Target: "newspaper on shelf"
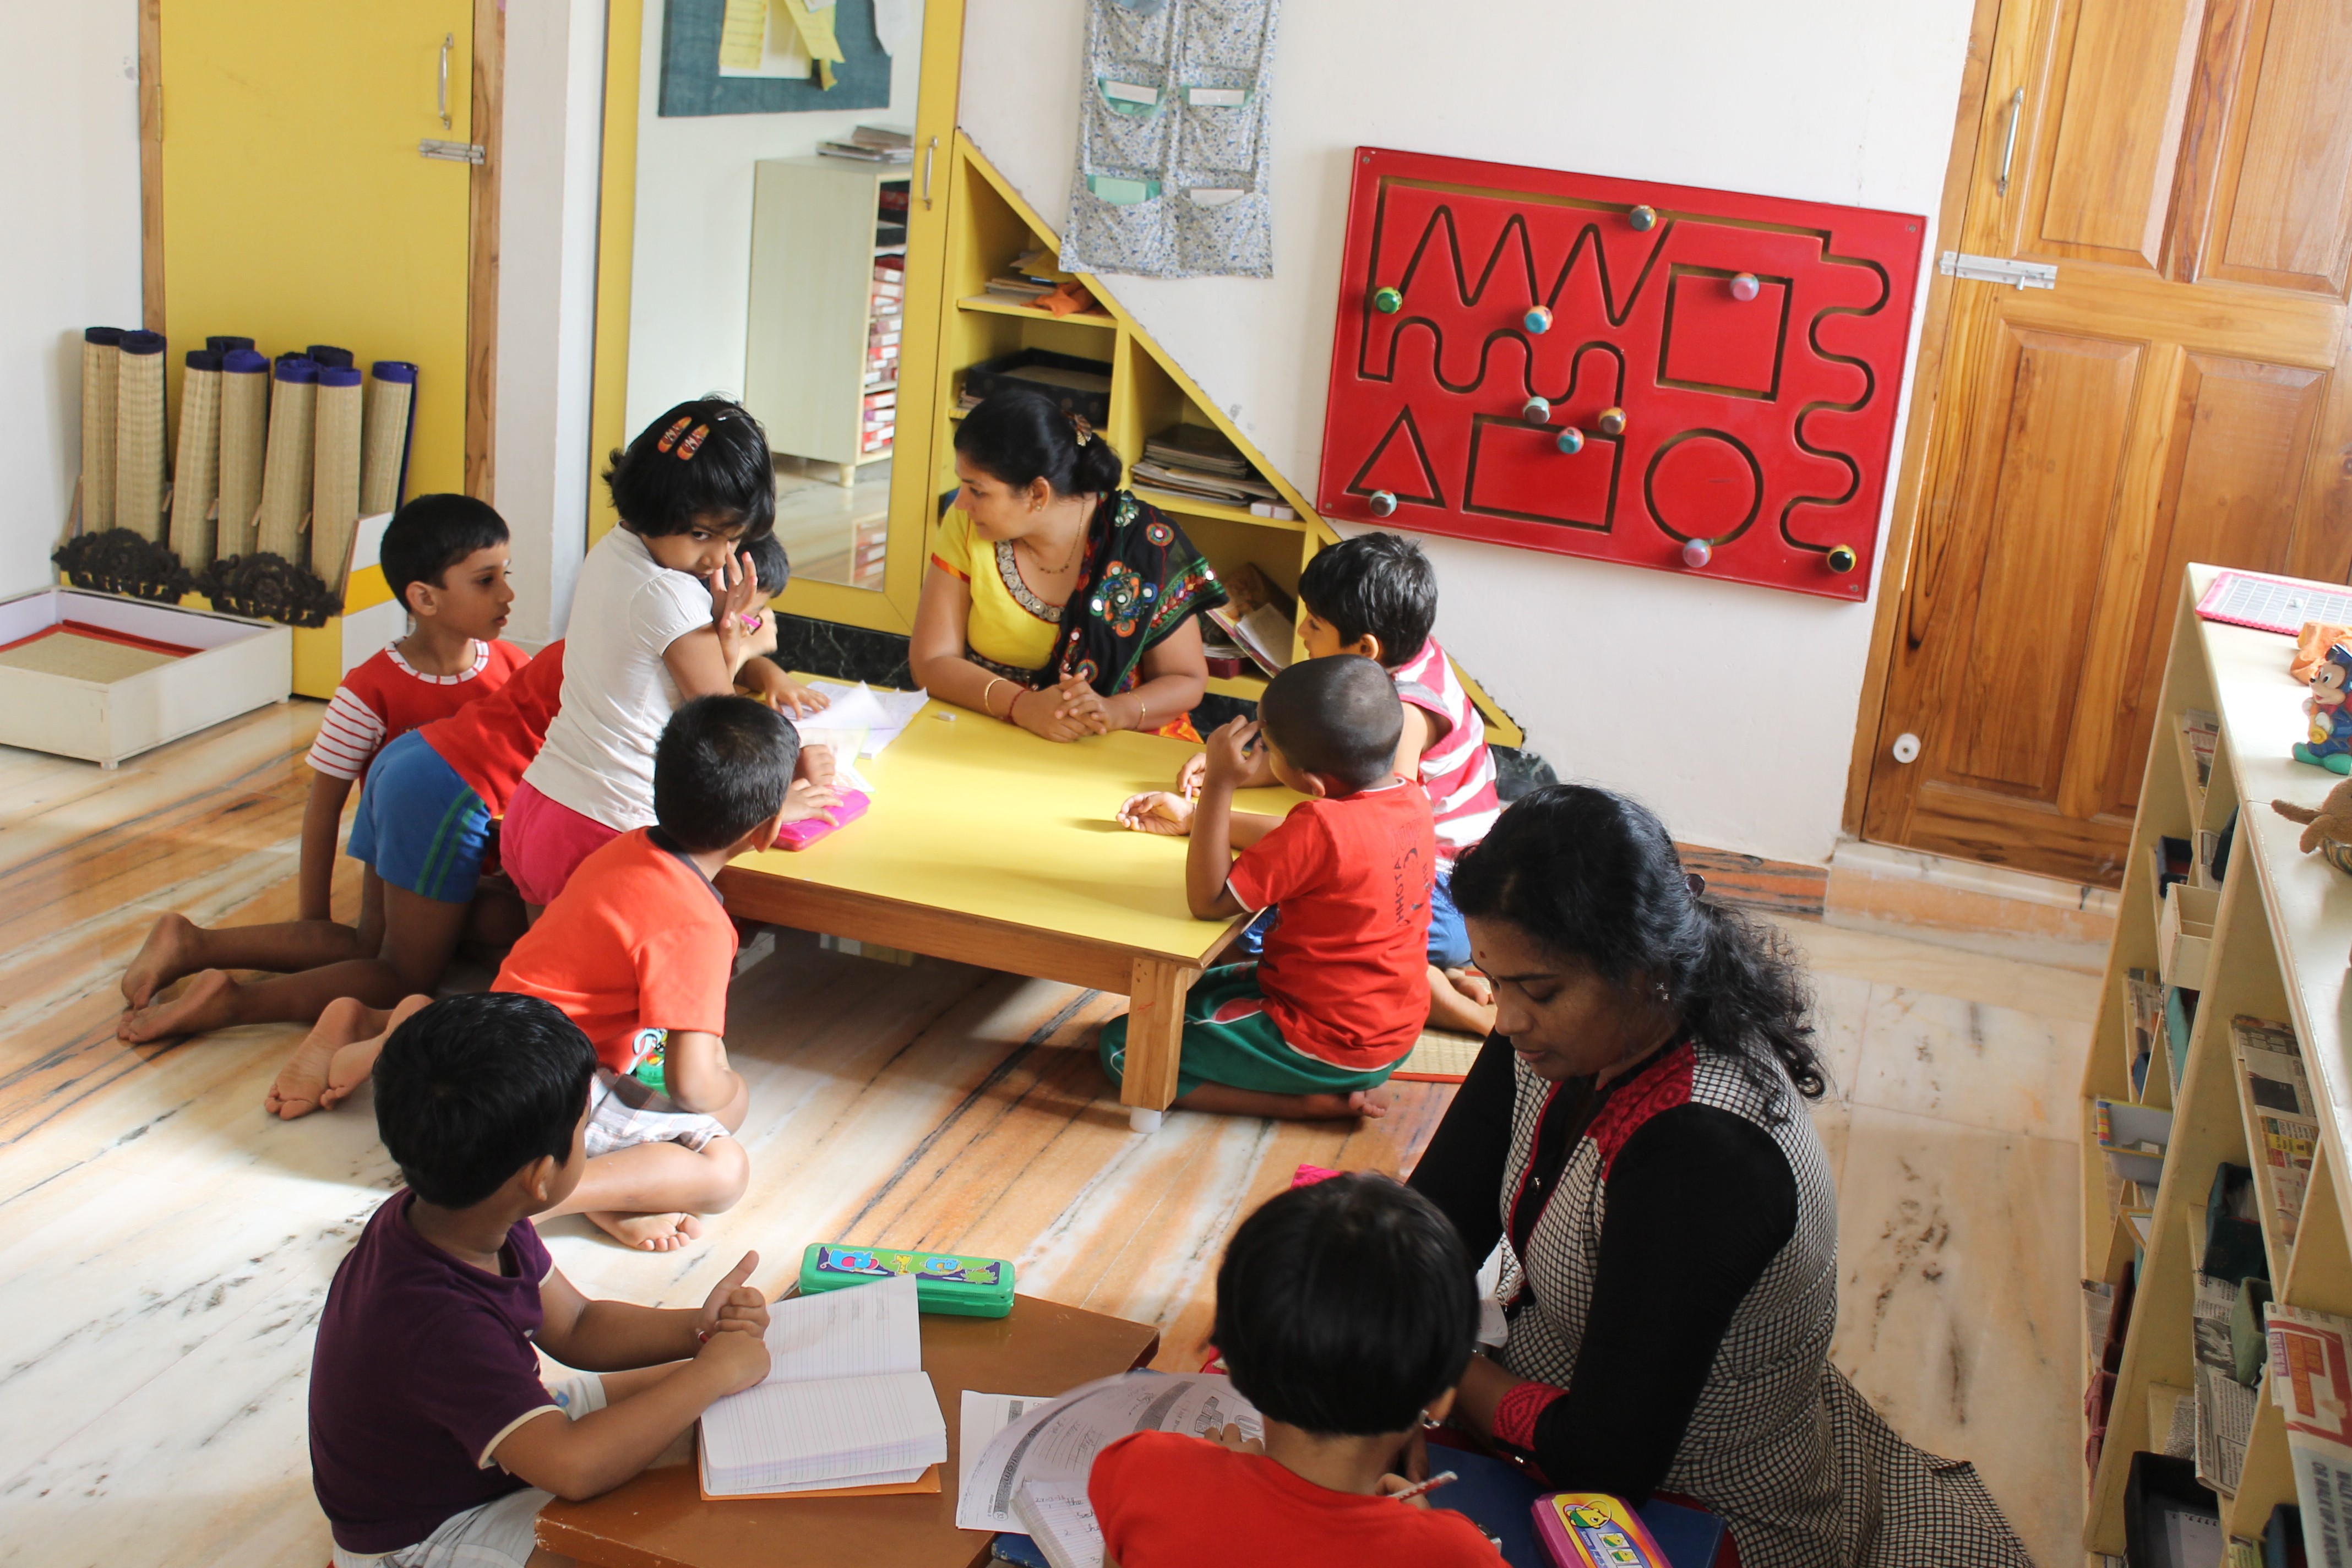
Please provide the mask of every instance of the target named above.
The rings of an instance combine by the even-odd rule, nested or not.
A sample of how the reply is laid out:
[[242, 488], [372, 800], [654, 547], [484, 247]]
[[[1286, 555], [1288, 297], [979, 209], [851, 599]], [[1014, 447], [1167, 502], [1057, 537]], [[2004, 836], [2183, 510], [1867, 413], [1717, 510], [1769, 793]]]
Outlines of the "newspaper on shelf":
[[2352, 1368], [2347, 1368], [2347, 1343], [2352, 1337], [2352, 1320], [2275, 1302], [2266, 1310], [2270, 1398], [2283, 1409], [2307, 1559], [2314, 1568], [2352, 1568]]
[[2197, 1479], [2216, 1492], [2233, 1497], [2238, 1488], [2257, 1402], [2255, 1392], [2235, 1381], [2230, 1322], [2239, 1292], [2235, 1283], [2201, 1273], [2197, 1274], [2192, 1321]]
[[2231, 1020], [2231, 1046], [2260, 1142], [2253, 1152], [2257, 1183], [2282, 1244], [2293, 1246], [2309, 1181], [2318, 1132], [2314, 1099], [2294, 1032], [2288, 1026], [2241, 1016]]
[[959, 1529], [1020, 1532], [1024, 1529], [1013, 1506], [1020, 1488], [1027, 1483], [1085, 1485], [1097, 1454], [1115, 1439], [1138, 1431], [1171, 1431], [1207, 1436], [1231, 1423], [1253, 1438], [1263, 1436], [1263, 1424], [1255, 1409], [1234, 1389], [1228, 1377], [1206, 1373], [1165, 1374], [1130, 1373], [1096, 1381], [1018, 1416], [992, 1437], [959, 1493], [956, 1522]]

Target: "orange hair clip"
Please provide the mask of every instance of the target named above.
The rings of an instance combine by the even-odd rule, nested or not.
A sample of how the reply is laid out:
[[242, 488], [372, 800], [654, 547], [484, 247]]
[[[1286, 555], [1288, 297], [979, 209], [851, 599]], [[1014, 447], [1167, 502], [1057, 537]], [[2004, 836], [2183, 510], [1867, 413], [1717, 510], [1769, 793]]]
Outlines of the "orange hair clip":
[[656, 443], [656, 450], [665, 453], [669, 452], [679, 437], [692, 423], [692, 416], [679, 417], [665, 433]]

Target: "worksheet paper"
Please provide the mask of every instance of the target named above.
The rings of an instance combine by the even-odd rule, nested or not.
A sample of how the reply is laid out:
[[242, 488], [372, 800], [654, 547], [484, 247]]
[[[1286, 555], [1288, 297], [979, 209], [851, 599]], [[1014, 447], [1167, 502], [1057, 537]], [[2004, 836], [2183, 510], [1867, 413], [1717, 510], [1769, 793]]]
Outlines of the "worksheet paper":
[[909, 1481], [947, 1457], [946, 1428], [930, 1380], [921, 1372], [917, 1282], [911, 1275], [774, 1304], [765, 1339], [772, 1363], [763, 1383], [712, 1405], [701, 1417], [701, 1462], [705, 1490], [716, 1496]]
[[1014, 1495], [1014, 1513], [1052, 1568], [1101, 1568], [1107, 1552], [1105, 1540], [1084, 1485], [1048, 1484], [1033, 1481], [1024, 1483]]
[[849, 730], [863, 729], [866, 734], [858, 754], [868, 759], [878, 755], [914, 720], [929, 699], [924, 690], [908, 692], [875, 689], [862, 681], [855, 686], [837, 681], [818, 679], [808, 683], [809, 689], [827, 697], [830, 705], [820, 713], [811, 715], [805, 729]]
[[1024, 1413], [992, 1438], [959, 1489], [957, 1526], [965, 1530], [1025, 1531], [1012, 1505], [1019, 1487], [1031, 1482], [1085, 1489], [1096, 1455], [1112, 1441], [1134, 1432], [1160, 1430], [1207, 1436], [1235, 1423], [1248, 1437], [1263, 1438], [1263, 1425], [1257, 1412], [1221, 1374], [1129, 1373], [1091, 1383], [1036, 1410]]
[[999, 1394], [966, 1390], [961, 1394], [959, 1431], [958, 1463], [959, 1497], [969, 1489], [969, 1482], [982, 1453], [994, 1436], [1021, 1415], [1053, 1402], [1051, 1396]]

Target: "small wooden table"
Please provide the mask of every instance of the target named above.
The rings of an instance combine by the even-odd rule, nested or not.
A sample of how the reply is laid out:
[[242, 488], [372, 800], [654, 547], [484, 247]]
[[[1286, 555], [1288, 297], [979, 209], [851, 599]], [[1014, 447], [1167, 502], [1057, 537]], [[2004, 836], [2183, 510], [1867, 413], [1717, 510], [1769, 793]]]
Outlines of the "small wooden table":
[[1007, 1319], [987, 1320], [924, 1314], [921, 1319], [922, 1356], [948, 1423], [949, 1450], [939, 1493], [847, 1499], [706, 1501], [700, 1499], [696, 1464], [666, 1465], [587, 1502], [553, 1502], [541, 1513], [536, 1534], [541, 1546], [604, 1568], [786, 1568], [855, 1563], [883, 1568], [968, 1568], [985, 1558], [991, 1537], [956, 1528], [961, 1395], [966, 1390], [1048, 1396], [1148, 1363], [1160, 1345], [1156, 1328], [1020, 1295]]
[[[856, 763], [877, 788], [867, 816], [802, 852], [773, 851], [739, 858], [716, 880], [731, 913], [755, 920], [1129, 996], [1131, 1005], [1121, 1097], [1138, 1131], [1152, 1131], [1176, 1095], [1182, 1009], [1188, 988], [1247, 922], [1202, 921], [1191, 916], [1185, 890], [1186, 840], [1131, 832], [1114, 820], [1120, 803], [1135, 792], [1169, 788], [1193, 747], [1173, 740], [1123, 731], [1069, 743], [1049, 742], [1002, 721], [933, 701], [880, 756]], [[1277, 816], [1302, 798], [1282, 788], [1242, 791], [1236, 806]]]

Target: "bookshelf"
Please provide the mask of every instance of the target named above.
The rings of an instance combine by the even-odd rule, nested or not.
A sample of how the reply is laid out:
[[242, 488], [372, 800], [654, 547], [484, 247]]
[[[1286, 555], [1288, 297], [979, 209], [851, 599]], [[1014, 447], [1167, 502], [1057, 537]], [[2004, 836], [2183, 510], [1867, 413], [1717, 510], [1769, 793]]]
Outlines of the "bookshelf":
[[[2347, 952], [2352, 952], [2352, 879], [2298, 848], [2299, 827], [2269, 809], [2273, 798], [2316, 806], [2337, 779], [2287, 755], [2305, 731], [2304, 687], [2288, 677], [2289, 638], [2199, 620], [2193, 606], [2219, 569], [2191, 564], [2186, 573], [2144, 774], [2114, 945], [2082, 1089], [2084, 1278], [2116, 1284], [2137, 1268], [2137, 1289], [2096, 1468], [2088, 1474], [2084, 1548], [2119, 1559], [2125, 1549], [2125, 1489], [2134, 1451], [2162, 1449], [2156, 1420], [2193, 1380], [2191, 1307], [2208, 1194], [2220, 1163], [2255, 1167], [2264, 1254], [2278, 1300], [2333, 1313], [2352, 1313], [2352, 1249], [2342, 1188], [2352, 1156], [2352, 1063], [2347, 1059]], [[2235, 811], [2239, 819], [2205, 959], [2202, 993], [2177, 1082], [2165, 1063], [2150, 1063], [2145, 1096], [2134, 1096], [2128, 971], [2162, 967], [2154, 857], [2159, 839], [2221, 833]], [[2243, 1015], [2292, 1026], [2320, 1128], [2299, 1225], [2291, 1241], [2283, 1234], [2257, 1155], [2263, 1142], [2231, 1044], [2231, 1019]], [[2143, 1255], [2093, 1132], [2095, 1099], [2168, 1105], [2174, 1118]], [[2257, 1541], [2273, 1506], [2295, 1499], [2283, 1415], [2262, 1391], [2236, 1494], [2221, 1498], [2225, 1535]], [[2184, 713], [2218, 714], [2221, 732], [2201, 789], [2193, 752], [2179, 740]], [[2084, 1386], [2098, 1374], [2101, 1345], [2084, 1343]], [[2087, 1405], [2079, 1415], [2086, 1455], [2091, 1433]]]
[[[936, 386], [933, 493], [944, 497], [956, 488], [952, 440], [964, 371], [971, 365], [1024, 349], [1038, 349], [1108, 363], [1111, 367], [1110, 416], [1103, 432], [1130, 466], [1150, 436], [1175, 423], [1193, 424], [1218, 430], [1236, 446], [1297, 515], [1289, 520], [1259, 517], [1243, 509], [1139, 486], [1136, 493], [1174, 518], [1221, 574], [1252, 563], [1295, 602], [1299, 574], [1316, 552], [1339, 537], [1118, 301], [1112, 285], [1087, 274], [1077, 275], [1098, 302], [1098, 310], [1066, 316], [984, 294], [986, 283], [1034, 245], [1058, 255], [1059, 238], [961, 132], [950, 155], [948, 228]], [[1497, 744], [1524, 745], [1519, 729], [1457, 665], [1456, 669]], [[1208, 681], [1213, 694], [1255, 700], [1265, 689], [1265, 679], [1253, 672]], [[901, 420], [922, 417], [922, 410], [902, 403]], [[1293, 657], [1303, 653], [1293, 632]], [[927, 527], [939, 525], [936, 507]]]
[[873, 292], [877, 260], [905, 254], [905, 240], [877, 244], [878, 213], [886, 186], [906, 192], [910, 177], [906, 167], [813, 155], [761, 161], [754, 165], [753, 228], [744, 386], [744, 405], [763, 424], [772, 451], [834, 465], [840, 483], [853, 485], [859, 467], [891, 459], [892, 446], [869, 449], [863, 437], [866, 398], [877, 393], [897, 394], [898, 384], [868, 382], [868, 349], [877, 307]]

